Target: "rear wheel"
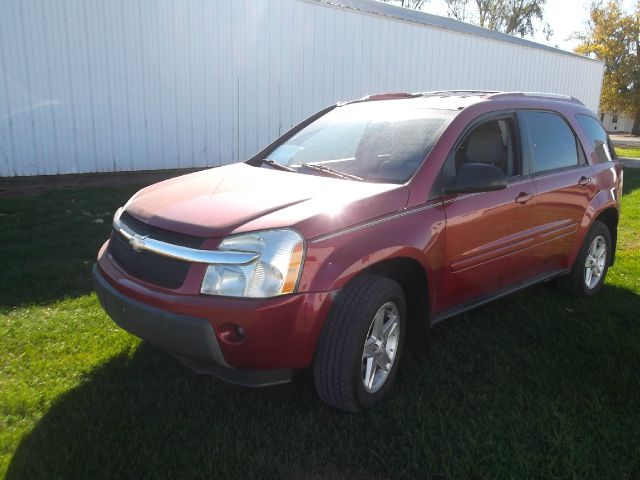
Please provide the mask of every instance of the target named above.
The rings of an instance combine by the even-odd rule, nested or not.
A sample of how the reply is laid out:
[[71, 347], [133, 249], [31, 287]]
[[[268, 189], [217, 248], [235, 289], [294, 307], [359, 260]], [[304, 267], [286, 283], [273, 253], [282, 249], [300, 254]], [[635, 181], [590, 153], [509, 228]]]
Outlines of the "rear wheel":
[[610, 264], [611, 256], [611, 235], [606, 225], [599, 221], [595, 221], [585, 238], [580, 252], [574, 264], [570, 273], [557, 279], [559, 286], [568, 292], [580, 295], [592, 295], [600, 291], [603, 285]]
[[382, 400], [390, 389], [394, 380], [403, 346], [406, 327], [406, 305], [402, 289], [397, 282], [382, 276], [363, 274], [351, 281], [340, 293], [325, 322], [315, 355], [313, 371], [316, 388], [321, 399], [337, 408], [357, 412], [370, 407]]

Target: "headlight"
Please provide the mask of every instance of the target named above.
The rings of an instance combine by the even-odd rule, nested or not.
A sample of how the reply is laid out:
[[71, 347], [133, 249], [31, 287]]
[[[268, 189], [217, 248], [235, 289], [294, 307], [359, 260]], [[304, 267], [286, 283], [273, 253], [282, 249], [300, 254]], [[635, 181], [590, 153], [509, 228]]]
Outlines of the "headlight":
[[262, 298], [291, 293], [295, 290], [300, 273], [303, 259], [304, 241], [301, 235], [294, 230], [282, 229], [280, 230], [270, 230], [232, 236], [224, 239], [220, 245], [219, 250], [239, 251], [256, 253], [260, 256], [250, 263], [241, 265], [233, 264], [214, 264], [208, 266], [201, 287], [201, 293], [205, 294], [241, 297], [253, 297]]

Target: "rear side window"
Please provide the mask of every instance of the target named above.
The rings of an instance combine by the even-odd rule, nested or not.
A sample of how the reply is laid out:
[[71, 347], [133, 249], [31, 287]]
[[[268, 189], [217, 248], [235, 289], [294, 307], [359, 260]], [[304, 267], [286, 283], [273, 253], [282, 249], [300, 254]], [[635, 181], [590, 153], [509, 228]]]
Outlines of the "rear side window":
[[577, 143], [575, 136], [565, 120], [556, 114], [545, 112], [529, 111], [524, 112], [528, 127], [533, 157], [533, 168], [536, 173], [579, 165]]
[[601, 163], [611, 161], [613, 160], [615, 154], [608, 137], [602, 125], [594, 118], [588, 115], [581, 114], [577, 114], [576, 117], [581, 127], [589, 139], [592, 151], [595, 152], [598, 158]]

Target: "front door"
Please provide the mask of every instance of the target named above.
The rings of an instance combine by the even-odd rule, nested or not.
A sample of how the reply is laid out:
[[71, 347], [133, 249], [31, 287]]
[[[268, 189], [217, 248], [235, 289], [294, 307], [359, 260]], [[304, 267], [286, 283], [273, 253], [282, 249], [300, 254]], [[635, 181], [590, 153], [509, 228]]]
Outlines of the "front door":
[[446, 257], [443, 275], [443, 295], [438, 301], [436, 316], [452, 308], [472, 304], [526, 278], [530, 264], [530, 253], [534, 244], [536, 192], [533, 179], [524, 172], [516, 116], [509, 114], [496, 118], [494, 113], [490, 120], [477, 124], [465, 136], [447, 162], [444, 171], [444, 182], [453, 181], [456, 172], [464, 162], [493, 164], [503, 170], [508, 179], [508, 187], [503, 190], [471, 194], [461, 194], [445, 198], [446, 232]]

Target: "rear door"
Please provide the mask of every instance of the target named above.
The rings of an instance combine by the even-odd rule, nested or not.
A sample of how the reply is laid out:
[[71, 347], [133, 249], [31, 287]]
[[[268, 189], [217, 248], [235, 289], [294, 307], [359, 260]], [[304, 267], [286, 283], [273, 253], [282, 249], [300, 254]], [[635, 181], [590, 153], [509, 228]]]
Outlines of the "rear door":
[[526, 134], [523, 138], [525, 152], [529, 155], [531, 167], [537, 193], [536, 212], [536, 222], [537, 236], [532, 258], [534, 274], [568, 268], [570, 250], [576, 240], [578, 228], [595, 193], [595, 182], [593, 181], [591, 168], [572, 128], [565, 118], [555, 112], [545, 111], [521, 111], [520, 122], [525, 128]]
[[466, 162], [489, 163], [502, 169], [508, 179], [508, 187], [503, 190], [445, 197], [446, 231], [446, 258], [443, 276], [443, 295], [438, 301], [437, 313], [446, 315], [452, 309], [456, 309], [494, 295], [504, 288], [514, 284], [526, 277], [529, 266], [529, 254], [534, 242], [533, 236], [536, 193], [534, 183], [522, 161], [517, 119], [515, 113], [494, 114], [474, 125], [468, 133], [463, 136], [445, 164], [443, 171], [443, 183], [452, 182], [461, 165]]

